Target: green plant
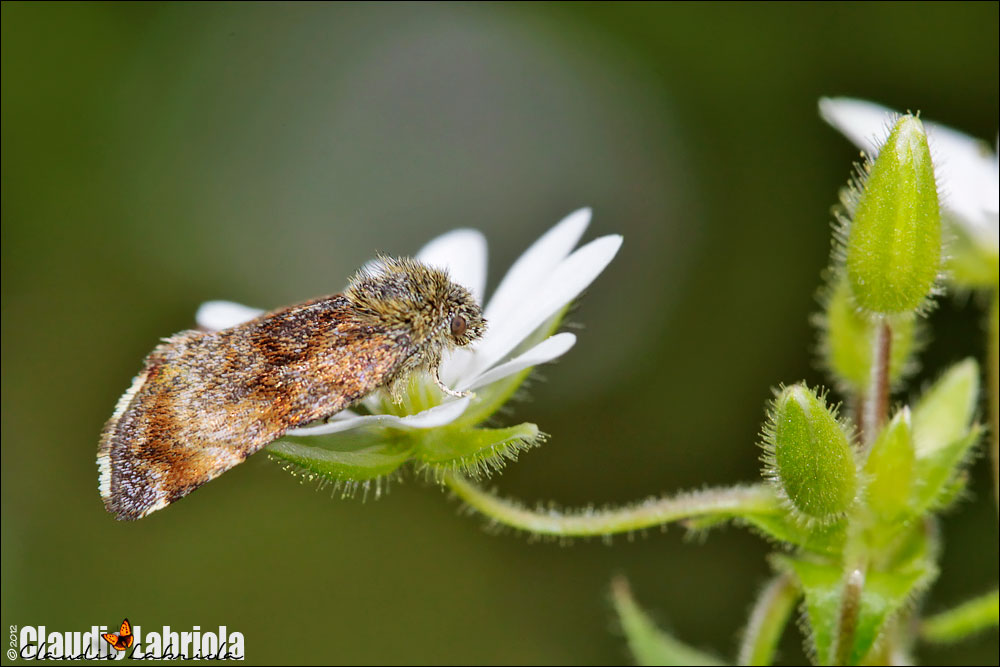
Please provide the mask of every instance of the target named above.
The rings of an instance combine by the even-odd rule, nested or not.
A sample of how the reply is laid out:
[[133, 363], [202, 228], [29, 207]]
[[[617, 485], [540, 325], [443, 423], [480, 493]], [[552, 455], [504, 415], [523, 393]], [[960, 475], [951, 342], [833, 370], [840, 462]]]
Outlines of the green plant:
[[[923, 121], [912, 115], [893, 117], [865, 102], [825, 99], [820, 106], [827, 118], [863, 143], [891, 122], [886, 140], [869, 146], [869, 158], [841, 194], [832, 257], [821, 292], [822, 312], [817, 315], [822, 360], [845, 406], [839, 410], [825, 390], [797, 383], [777, 389], [761, 435], [763, 483], [691, 492], [607, 510], [531, 509], [486, 491], [474, 483], [543, 439], [537, 426], [527, 423], [501, 429], [482, 426], [517, 390], [533, 366], [564, 354], [576, 340], [568, 333], [555, 334], [568, 304], [613, 258], [622, 239], [608, 236], [571, 253], [589, 219], [589, 211], [574, 213], [533, 246], [513, 267], [484, 311], [491, 330], [481, 346], [447, 361], [441, 372], [446, 383], [478, 395], [451, 401], [427, 380], [415, 378], [399, 404], [382, 395], [368, 398], [357, 413], [341, 414], [329, 423], [298, 430], [269, 448], [270, 454], [298, 474], [338, 485], [346, 494], [375, 487], [408, 468], [423, 472], [494, 523], [553, 538], [605, 536], [681, 521], [692, 530], [707, 530], [729, 520], [751, 528], [779, 546], [769, 559], [774, 575], [752, 610], [737, 658], [741, 664], [771, 664], [778, 640], [800, 602], [808, 652], [818, 664], [876, 664], [908, 661], [916, 641], [950, 642], [997, 624], [997, 590], [934, 618], [920, 618], [918, 601], [938, 576], [938, 514], [961, 498], [969, 456], [986, 431], [975, 419], [980, 395], [980, 367], [974, 359], [958, 360], [912, 403], [890, 412], [890, 397], [905, 386], [924, 335], [924, 317], [948, 284], [954, 289], [984, 293], [991, 304], [987, 335], [994, 477], [997, 458], [997, 253], [995, 199], [970, 203], [959, 197], [966, 180], [977, 178], [977, 158], [965, 150], [975, 143], [945, 128], [937, 130], [938, 146], [964, 169], [946, 179], [952, 199], [940, 201], [943, 176], [937, 172]], [[718, 660], [686, 646], [656, 628], [634, 602], [623, 579], [613, 585], [613, 600], [634, 656], [641, 664], [719, 664]], [[417, 257], [444, 265], [481, 300], [486, 245], [474, 232], [460, 231], [431, 243]], [[214, 304], [199, 318], [205, 326], [225, 326], [230, 319], [212, 320], [231, 305]], [[996, 155], [982, 157], [995, 191]]]

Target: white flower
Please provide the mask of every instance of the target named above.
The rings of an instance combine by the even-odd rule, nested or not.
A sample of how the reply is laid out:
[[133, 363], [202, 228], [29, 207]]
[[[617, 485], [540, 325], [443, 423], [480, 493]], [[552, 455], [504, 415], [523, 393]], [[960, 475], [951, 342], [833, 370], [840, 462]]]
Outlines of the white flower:
[[[597, 277], [615, 256], [622, 242], [620, 235], [604, 236], [573, 250], [591, 220], [591, 210], [586, 208], [572, 213], [542, 236], [515, 261], [484, 308], [484, 316], [488, 323], [486, 334], [470, 349], [458, 349], [444, 359], [440, 368], [440, 376], [447, 385], [458, 391], [477, 390], [488, 392], [490, 386], [528, 368], [556, 359], [572, 348], [576, 339], [572, 333], [557, 333], [524, 350], [519, 350], [544, 325], [555, 317]], [[350, 410], [337, 413], [329, 422], [290, 430], [289, 435], [323, 435], [371, 425], [408, 429], [422, 429], [439, 427], [457, 420], [474, 402], [474, 397], [444, 398], [440, 404], [410, 415], [386, 414], [386, 405], [377, 395], [371, 395], [362, 402], [371, 414], [362, 415]], [[424, 263], [447, 270], [452, 280], [468, 288], [482, 305], [486, 278], [487, 246], [485, 237], [477, 230], [458, 229], [438, 237], [423, 247], [414, 257]], [[203, 329], [218, 330], [234, 326], [263, 314], [261, 310], [226, 301], [213, 301], [202, 304], [195, 319]], [[426, 384], [432, 388], [433, 382], [427, 377]]]
[[[998, 183], [998, 154], [985, 143], [951, 128], [923, 120], [927, 134], [939, 187], [943, 194], [942, 207], [952, 220], [963, 228], [975, 241], [996, 254], [1000, 245], [1000, 187]], [[819, 103], [821, 116], [874, 159], [891, 128], [891, 124], [900, 115], [892, 110], [870, 102], [848, 98], [822, 98]]]

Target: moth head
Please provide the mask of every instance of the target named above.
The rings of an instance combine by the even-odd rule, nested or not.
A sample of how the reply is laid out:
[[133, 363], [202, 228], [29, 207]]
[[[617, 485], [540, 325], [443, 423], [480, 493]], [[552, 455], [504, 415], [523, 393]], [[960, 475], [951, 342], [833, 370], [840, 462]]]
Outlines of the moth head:
[[388, 330], [404, 332], [430, 359], [440, 350], [466, 346], [482, 337], [486, 327], [481, 308], [467, 288], [451, 280], [447, 272], [413, 259], [381, 256], [369, 263], [354, 279], [346, 294], [355, 307], [361, 320]]
[[461, 347], [469, 344], [481, 338], [485, 332], [486, 323], [483, 317], [481, 308], [468, 290], [459, 285], [452, 283], [452, 289], [446, 301], [446, 315], [443, 329], [444, 343], [449, 347]]

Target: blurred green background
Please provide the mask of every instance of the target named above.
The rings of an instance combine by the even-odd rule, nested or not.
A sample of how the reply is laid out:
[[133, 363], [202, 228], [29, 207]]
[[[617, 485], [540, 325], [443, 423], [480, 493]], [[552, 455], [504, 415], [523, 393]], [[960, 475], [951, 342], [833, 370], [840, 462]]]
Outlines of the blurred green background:
[[[624, 249], [575, 310], [579, 345], [532, 385], [531, 400], [515, 404], [509, 422], [533, 421], [553, 437], [495, 480], [504, 494], [571, 505], [616, 503], [674, 490], [758, 479], [757, 435], [771, 387], [780, 382], [820, 382], [808, 318], [829, 248], [830, 209], [858, 151], [817, 117], [820, 95], [847, 95], [871, 99], [993, 140], [998, 118], [998, 3], [765, 5], [543, 4], [4, 4], [2, 11], [2, 621], [67, 630], [130, 619], [147, 627], [227, 626], [245, 633], [248, 660], [285, 663], [616, 663], [629, 661], [606, 599], [612, 574], [626, 574], [641, 604], [684, 640], [732, 658], [746, 611], [768, 574], [764, 541], [731, 527], [694, 544], [680, 530], [565, 546], [488, 533], [436, 487], [411, 478], [378, 502], [329, 498], [259, 455], [166, 511], [134, 524], [116, 523], [100, 504], [94, 460], [100, 428], [157, 339], [188, 327], [200, 301], [221, 297], [270, 308], [337, 291], [373, 252], [412, 253], [433, 236], [459, 226], [477, 227], [490, 238], [490, 287], [524, 248], [565, 214], [584, 204], [596, 210], [589, 236], [623, 233]], [[997, 583], [998, 534], [986, 459], [974, 466], [970, 497], [944, 523], [943, 573], [925, 604], [933, 612]], [[979, 303], [949, 298], [931, 315], [934, 332], [917, 385], [964, 355], [982, 356]], [[925, 661], [997, 664], [997, 634], [950, 649], [919, 651]], [[804, 659], [793, 627], [784, 639], [784, 662]]]

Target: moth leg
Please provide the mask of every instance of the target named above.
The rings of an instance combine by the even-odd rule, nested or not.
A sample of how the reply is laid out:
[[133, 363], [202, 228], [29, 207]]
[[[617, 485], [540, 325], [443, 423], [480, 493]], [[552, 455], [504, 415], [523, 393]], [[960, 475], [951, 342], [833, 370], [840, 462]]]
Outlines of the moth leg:
[[434, 366], [431, 371], [432, 378], [437, 386], [446, 394], [457, 398], [472, 397], [476, 394], [470, 391], [456, 392], [446, 386], [440, 378], [439, 373], [439, 366]]
[[406, 385], [406, 381], [402, 378], [397, 378], [389, 387], [388, 392], [393, 403], [397, 405], [402, 405], [404, 398], [404, 392]]

